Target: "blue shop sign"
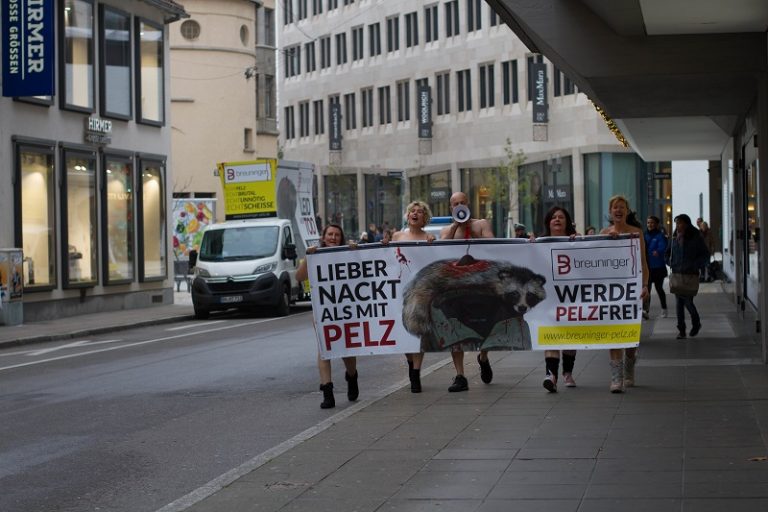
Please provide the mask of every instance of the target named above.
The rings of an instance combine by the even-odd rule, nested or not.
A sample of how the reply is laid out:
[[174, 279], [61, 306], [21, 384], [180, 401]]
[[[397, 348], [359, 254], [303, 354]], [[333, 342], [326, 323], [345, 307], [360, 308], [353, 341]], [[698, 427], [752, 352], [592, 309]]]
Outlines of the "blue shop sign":
[[52, 96], [54, 92], [54, 58], [55, 50], [54, 27], [54, 0], [4, 0], [5, 4], [2, 10], [2, 96]]

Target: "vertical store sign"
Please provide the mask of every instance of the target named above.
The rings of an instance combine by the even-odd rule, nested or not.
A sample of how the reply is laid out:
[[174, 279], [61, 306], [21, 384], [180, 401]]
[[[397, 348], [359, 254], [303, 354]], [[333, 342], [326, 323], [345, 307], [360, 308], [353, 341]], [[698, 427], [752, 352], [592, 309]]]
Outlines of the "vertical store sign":
[[533, 123], [548, 123], [547, 81], [547, 67], [546, 63], [533, 63], [531, 67], [534, 90], [534, 97], [532, 98], [533, 108]]
[[54, 0], [4, 0], [2, 12], [2, 95], [7, 97], [22, 96], [52, 96], [54, 92], [54, 55], [55, 51], [54, 28]]
[[342, 148], [341, 123], [341, 105], [335, 102], [330, 104], [329, 129], [329, 150], [334, 151], [340, 151]]
[[418, 125], [418, 130], [419, 138], [432, 138], [432, 127], [431, 92], [429, 86], [421, 85], [418, 89], [418, 110], [419, 114]]

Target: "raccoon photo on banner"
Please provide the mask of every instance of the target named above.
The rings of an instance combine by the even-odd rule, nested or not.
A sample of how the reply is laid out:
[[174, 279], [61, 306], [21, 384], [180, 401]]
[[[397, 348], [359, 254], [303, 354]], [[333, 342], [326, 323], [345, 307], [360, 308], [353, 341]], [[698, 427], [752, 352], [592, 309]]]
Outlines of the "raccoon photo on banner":
[[390, 243], [386, 245], [364, 245], [353, 251], [343, 248], [321, 249], [308, 257], [314, 319], [322, 358], [426, 351], [479, 350], [601, 349], [634, 347], [639, 345], [642, 308], [640, 298], [642, 273], [638, 240], [631, 238], [583, 237], [578, 239], [550, 238], [532, 244], [520, 239], [496, 239]]

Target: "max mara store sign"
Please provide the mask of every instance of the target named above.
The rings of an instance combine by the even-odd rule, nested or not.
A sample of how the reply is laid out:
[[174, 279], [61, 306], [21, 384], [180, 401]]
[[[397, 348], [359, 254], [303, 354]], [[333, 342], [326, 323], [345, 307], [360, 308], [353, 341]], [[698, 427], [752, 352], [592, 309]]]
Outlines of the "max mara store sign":
[[2, 17], [2, 96], [50, 96], [54, 94], [54, 57], [55, 51], [54, 28], [54, 0], [3, 0]]

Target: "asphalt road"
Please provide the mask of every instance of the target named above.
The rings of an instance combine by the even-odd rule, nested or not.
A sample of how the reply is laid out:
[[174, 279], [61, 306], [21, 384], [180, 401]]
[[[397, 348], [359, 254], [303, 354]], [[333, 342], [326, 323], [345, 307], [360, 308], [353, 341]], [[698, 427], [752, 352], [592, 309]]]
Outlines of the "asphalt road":
[[[333, 362], [337, 409], [321, 411], [316, 364], [316, 347], [308, 308], [281, 319], [229, 315], [115, 333], [89, 338], [0, 350], [0, 510], [5, 512], [92, 511], [153, 512], [349, 406], [341, 362]], [[359, 358], [361, 400], [408, 377], [402, 355]]]

